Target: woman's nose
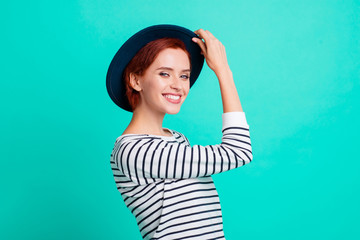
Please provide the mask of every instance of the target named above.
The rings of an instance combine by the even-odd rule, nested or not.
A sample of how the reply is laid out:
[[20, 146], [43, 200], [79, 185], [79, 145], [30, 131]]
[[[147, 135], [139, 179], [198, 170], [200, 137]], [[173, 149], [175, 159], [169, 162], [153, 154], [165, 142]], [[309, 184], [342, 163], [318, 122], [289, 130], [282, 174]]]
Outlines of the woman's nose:
[[180, 79], [179, 79], [175, 77], [173, 77], [171, 81], [172, 81], [170, 86], [175, 89], [176, 89], [180, 90], [181, 88], [181, 83]]

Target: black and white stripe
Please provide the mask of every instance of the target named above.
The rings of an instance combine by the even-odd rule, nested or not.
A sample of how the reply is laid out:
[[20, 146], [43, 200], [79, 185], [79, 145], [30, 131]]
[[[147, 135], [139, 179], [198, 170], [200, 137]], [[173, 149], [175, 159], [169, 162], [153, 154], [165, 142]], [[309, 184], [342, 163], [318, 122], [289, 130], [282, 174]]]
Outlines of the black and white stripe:
[[243, 112], [223, 113], [222, 143], [215, 145], [202, 146], [196, 145], [191, 147], [186, 137], [177, 131], [171, 130], [174, 136], [168, 137], [144, 134], [128, 134], [120, 136], [116, 141], [111, 156], [111, 165], [116, 184], [128, 208], [136, 218], [142, 237], [148, 239], [224, 239], [221, 210], [219, 198], [211, 176], [215, 174], [239, 167], [252, 161], [252, 153], [249, 129]]

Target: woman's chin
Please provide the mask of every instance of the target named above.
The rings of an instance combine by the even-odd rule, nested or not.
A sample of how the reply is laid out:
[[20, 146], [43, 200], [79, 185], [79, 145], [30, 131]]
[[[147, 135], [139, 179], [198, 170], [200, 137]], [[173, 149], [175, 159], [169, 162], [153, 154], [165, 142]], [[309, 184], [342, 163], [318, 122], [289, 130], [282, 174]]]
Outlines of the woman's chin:
[[179, 113], [180, 110], [183, 102], [182, 102], [178, 104], [173, 104], [171, 103], [170, 105], [166, 106], [165, 110], [167, 114], [174, 115], [178, 113]]
[[172, 115], [173, 115], [177, 114], [180, 110], [180, 108], [176, 109], [172, 109], [167, 111], [166, 113]]
[[170, 115], [175, 115], [180, 111], [176, 112], [172, 112], [166, 113]]

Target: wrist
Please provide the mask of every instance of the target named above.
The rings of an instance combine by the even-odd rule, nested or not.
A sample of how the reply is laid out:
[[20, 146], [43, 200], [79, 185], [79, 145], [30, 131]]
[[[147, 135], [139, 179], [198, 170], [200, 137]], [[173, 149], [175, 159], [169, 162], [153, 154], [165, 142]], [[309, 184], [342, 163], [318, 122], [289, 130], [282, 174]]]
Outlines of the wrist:
[[219, 79], [219, 80], [225, 78], [230, 78], [228, 77], [232, 78], [232, 72], [229, 66], [224, 66], [226, 67], [219, 68], [218, 70], [214, 71], [216, 75]]

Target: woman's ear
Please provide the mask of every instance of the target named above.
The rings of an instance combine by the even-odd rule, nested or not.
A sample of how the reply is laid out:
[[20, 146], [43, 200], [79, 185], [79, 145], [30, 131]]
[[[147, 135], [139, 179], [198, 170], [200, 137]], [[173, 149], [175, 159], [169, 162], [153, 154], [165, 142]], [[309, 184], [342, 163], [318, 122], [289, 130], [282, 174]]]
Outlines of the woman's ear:
[[142, 90], [139, 79], [137, 75], [133, 73], [130, 73], [129, 77], [130, 79], [130, 84], [133, 89], [139, 92]]

